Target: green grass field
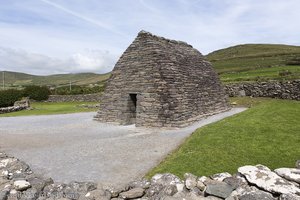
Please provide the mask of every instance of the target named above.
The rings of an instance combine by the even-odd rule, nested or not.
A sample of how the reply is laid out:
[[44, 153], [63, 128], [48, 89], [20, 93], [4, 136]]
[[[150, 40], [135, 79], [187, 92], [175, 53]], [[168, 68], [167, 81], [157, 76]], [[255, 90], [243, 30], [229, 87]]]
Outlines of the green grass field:
[[207, 175], [226, 171], [230, 173], [236, 172], [237, 168], [244, 165], [250, 165], [263, 164], [273, 169], [279, 167], [293, 167], [296, 160], [300, 158], [300, 132], [300, 102], [294, 101], [259, 98], [255, 99], [246, 97], [244, 98], [235, 98], [231, 99], [239, 105], [252, 106], [247, 111], [206, 126], [195, 131], [182, 145], [155, 168], [148, 173], [147, 178], [157, 173], [161, 173], [170, 172], [182, 177], [185, 172], [190, 172], [198, 176]]
[[231, 59], [242, 57], [242, 58], [246, 57], [250, 57], [256, 58], [257, 56], [272, 57], [283, 55], [296, 55], [300, 53], [300, 46], [287, 45], [281, 44], [241, 44], [243, 45], [238, 45], [223, 49], [218, 50], [213, 52], [208, 55], [211, 60], [217, 60], [228, 59], [233, 58]]
[[86, 104], [84, 105], [93, 105], [98, 103], [96, 102], [64, 102], [62, 103], [34, 102], [32, 103], [31, 104], [32, 110], [24, 110], [16, 112], [8, 113], [4, 114], [0, 114], [0, 117], [22, 116], [37, 115], [43, 115], [60, 114], [64, 114], [82, 112], [90, 112], [99, 110], [96, 108], [85, 108], [80, 105]]

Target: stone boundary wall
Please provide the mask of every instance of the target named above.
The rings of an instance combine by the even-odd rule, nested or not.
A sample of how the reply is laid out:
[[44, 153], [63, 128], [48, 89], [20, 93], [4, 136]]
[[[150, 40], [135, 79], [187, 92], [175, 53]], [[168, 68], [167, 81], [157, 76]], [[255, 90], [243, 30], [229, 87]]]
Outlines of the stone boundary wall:
[[283, 99], [298, 100], [300, 100], [300, 80], [292, 80], [294, 81], [289, 81], [279, 82], [275, 81], [265, 82], [243, 83], [231, 84], [225, 85], [225, 89], [227, 94], [231, 97], [243, 96], [262, 97], [267, 97]]
[[8, 107], [0, 108], [0, 114], [3, 114], [13, 112], [24, 110], [28, 108], [27, 106], [12, 106]]
[[94, 94], [89, 94], [71, 95], [50, 95], [48, 100], [46, 101], [49, 102], [83, 102], [99, 102], [101, 97], [101, 93], [96, 93]]
[[14, 112], [22, 110], [29, 109], [30, 107], [30, 105], [29, 98], [25, 98], [25, 99], [18, 101], [15, 102], [14, 105], [15, 106], [5, 107], [0, 108], [0, 114], [11, 113], [9, 112]]
[[[239, 83], [224, 85], [224, 88], [228, 96], [233, 97], [243, 96], [262, 97], [268, 97], [282, 99], [300, 100], [300, 80], [295, 80], [293, 81], [289, 81], [279, 82], [275, 81], [265, 82], [243, 83]], [[91, 101], [100, 102], [101, 94], [97, 93], [97, 94], [62, 95], [50, 95], [47, 102], [63, 102], [82, 101], [80, 102], [87, 101]]]
[[[300, 80], [294, 80], [292, 81], [287, 81], [279, 82], [275, 81], [265, 82], [241, 83], [232, 84], [224, 85], [224, 88], [227, 94], [231, 97], [243, 96], [262, 97], [267, 97], [283, 99], [300, 100]], [[97, 93], [95, 94], [73, 95], [50, 95], [47, 102], [73, 102], [77, 101], [82, 102], [100, 102], [102, 93]]]
[[29, 165], [18, 159], [0, 152], [0, 200], [15, 200], [19, 199], [24, 200], [46, 200], [50, 199], [67, 200], [108, 200], [112, 199], [117, 200], [129, 199], [152, 200], [223, 200], [300, 200], [300, 160], [296, 162], [296, 168], [280, 168], [273, 171], [267, 167], [262, 165], [251, 166], [249, 165], [238, 168], [237, 173], [232, 175], [226, 172], [212, 175], [208, 177], [204, 176], [198, 177], [190, 173], [184, 174], [184, 180], [170, 173], [154, 175], [150, 180], [142, 179], [128, 183], [126, 186], [105, 186], [100, 183], [88, 182], [78, 182], [74, 181], [68, 184], [60, 183], [55, 183], [52, 179], [36, 174], [31, 170]]

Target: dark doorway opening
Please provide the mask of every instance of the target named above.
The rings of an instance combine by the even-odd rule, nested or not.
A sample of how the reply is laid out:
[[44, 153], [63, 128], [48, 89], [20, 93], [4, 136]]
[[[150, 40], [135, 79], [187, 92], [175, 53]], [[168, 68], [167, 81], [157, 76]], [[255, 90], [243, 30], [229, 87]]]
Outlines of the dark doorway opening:
[[130, 98], [129, 106], [130, 112], [130, 123], [133, 124], [136, 122], [136, 118], [137, 102], [137, 94], [129, 94]]
[[130, 96], [130, 98], [132, 102], [134, 107], [134, 111], [136, 112], [137, 98], [137, 94], [129, 94]]

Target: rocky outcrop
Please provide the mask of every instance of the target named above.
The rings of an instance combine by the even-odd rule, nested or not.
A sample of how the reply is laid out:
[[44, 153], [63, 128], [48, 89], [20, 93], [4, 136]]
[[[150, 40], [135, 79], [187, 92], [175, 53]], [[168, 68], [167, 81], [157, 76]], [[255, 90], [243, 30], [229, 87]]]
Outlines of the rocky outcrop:
[[172, 174], [157, 174], [149, 180], [144, 179], [131, 182], [124, 187], [109, 187], [91, 182], [72, 182], [68, 184], [60, 183], [54, 183], [52, 179], [33, 173], [29, 166], [25, 163], [13, 157], [8, 156], [4, 153], [0, 153], [0, 200], [44, 200], [48, 199], [93, 200], [108, 200], [112, 199], [116, 200], [129, 199], [152, 200], [184, 200], [218, 200], [222, 199], [229, 200], [300, 200], [300, 190], [297, 177], [299, 169], [293, 168], [282, 168], [278, 169], [273, 172], [268, 168], [261, 165], [240, 167], [237, 174], [222, 173], [213, 175], [209, 177], [198, 177], [190, 173], [186, 173], [183, 180]]
[[295, 80], [291, 81], [287, 81], [277, 82], [278, 81], [263, 82], [243, 83], [231, 84], [225, 85], [225, 89], [227, 94], [231, 97], [243, 96], [262, 97], [267, 97], [283, 99], [298, 100], [300, 100], [300, 80]]
[[23, 98], [22, 100], [18, 101], [17, 100], [14, 104], [15, 107], [19, 106], [20, 107], [24, 107], [29, 108], [30, 106], [30, 101], [29, 97], [25, 97], [27, 98]]
[[93, 94], [89, 94], [71, 95], [50, 95], [47, 101], [48, 102], [100, 102], [101, 93], [97, 93]]

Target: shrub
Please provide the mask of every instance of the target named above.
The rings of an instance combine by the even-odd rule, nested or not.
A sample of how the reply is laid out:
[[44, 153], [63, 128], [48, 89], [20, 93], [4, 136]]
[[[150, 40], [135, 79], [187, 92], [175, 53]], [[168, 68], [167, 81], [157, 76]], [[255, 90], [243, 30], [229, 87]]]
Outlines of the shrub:
[[10, 90], [6, 90], [0, 91], [0, 107], [4, 107], [13, 106], [15, 101], [16, 101], [20, 100], [23, 96], [23, 92], [22, 90], [8, 89]]
[[50, 92], [49, 88], [45, 86], [35, 86], [31, 85], [33, 86], [26, 86], [24, 90], [24, 95], [30, 98], [31, 99], [38, 101], [47, 100], [49, 98]]
[[279, 72], [279, 76], [288, 76], [292, 74], [293, 73], [288, 70], [284, 70]]

